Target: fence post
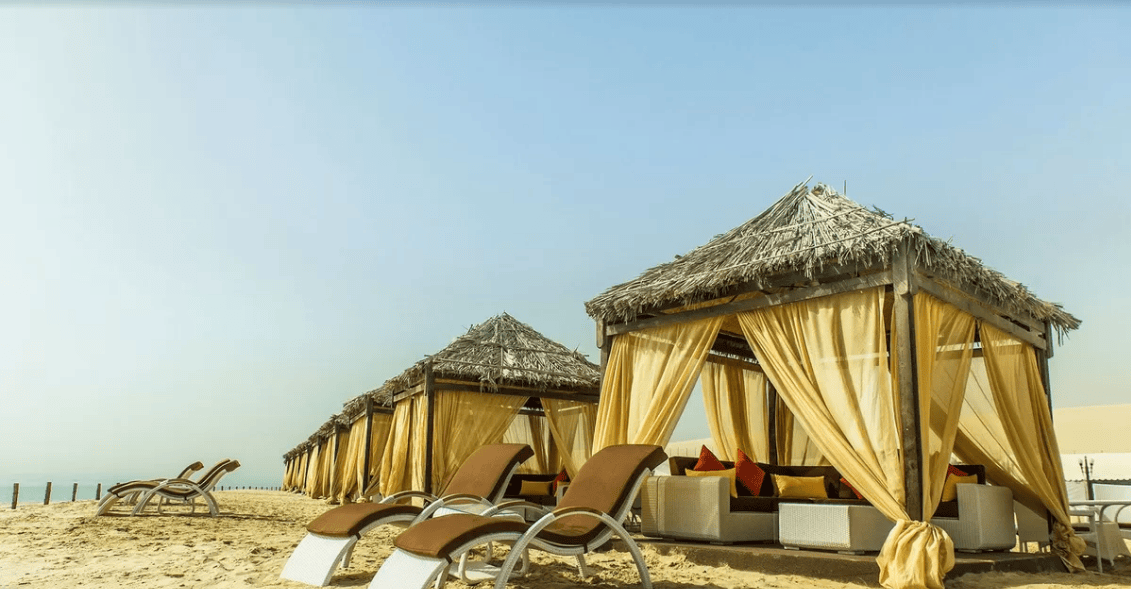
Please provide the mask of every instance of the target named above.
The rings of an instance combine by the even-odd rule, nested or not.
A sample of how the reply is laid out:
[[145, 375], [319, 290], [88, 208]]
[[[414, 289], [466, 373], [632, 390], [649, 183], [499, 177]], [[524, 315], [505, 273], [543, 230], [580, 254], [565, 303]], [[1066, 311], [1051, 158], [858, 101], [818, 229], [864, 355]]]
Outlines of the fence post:
[[18, 500], [19, 492], [19, 483], [13, 483], [12, 509], [16, 509]]
[[76, 481], [74, 484], [73, 482], [72, 498], [72, 502], [76, 501], [77, 497], [77, 494], [78, 484]]
[[48, 505], [50, 499], [52, 486], [52, 482], [48, 481], [46, 484], [45, 494], [44, 501], [44, 505]]
[[102, 485], [101, 483], [98, 483], [96, 489], [96, 494], [95, 501], [100, 500]]

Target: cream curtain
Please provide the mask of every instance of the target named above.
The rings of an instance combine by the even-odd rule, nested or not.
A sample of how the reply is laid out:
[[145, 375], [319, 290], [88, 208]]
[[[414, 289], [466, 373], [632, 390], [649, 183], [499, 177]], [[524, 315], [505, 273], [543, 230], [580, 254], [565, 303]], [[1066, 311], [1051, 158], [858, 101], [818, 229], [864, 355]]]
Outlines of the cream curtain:
[[598, 409], [597, 404], [567, 400], [542, 398], [542, 402], [549, 427], [561, 461], [571, 479], [575, 476], [588, 457], [592, 455], [595, 423]]
[[911, 521], [906, 510], [903, 469], [883, 311], [884, 288], [875, 288], [738, 314], [740, 325], [778, 393], [827, 459], [883, 514], [896, 523], [877, 561], [881, 568], [880, 583], [886, 587], [923, 587], [942, 589], [945, 573], [953, 567], [953, 546], [943, 530], [924, 522]]
[[990, 388], [1006, 435], [1021, 473], [1029, 484], [1029, 488], [1040, 500], [1056, 520], [1052, 548], [1071, 570], [1084, 570], [1078, 558], [1083, 552], [1085, 543], [1073, 533], [1068, 515], [1068, 501], [1058, 446], [1054, 432], [1046, 394], [1041, 379], [1033, 347], [1010, 336], [984, 323], [981, 327], [981, 336]]
[[754, 461], [769, 462], [768, 427], [766, 404], [766, 377], [761, 371], [748, 368], [737, 362], [722, 362], [708, 361], [700, 377], [708, 425], [720, 459], [731, 461], [737, 461], [737, 449], [741, 449]]
[[388, 438], [381, 460], [379, 483], [380, 493], [385, 497], [412, 488], [412, 472], [410, 463], [412, 459], [412, 436], [414, 399], [423, 395], [401, 400], [395, 405]]
[[724, 318], [716, 317], [688, 323], [619, 335], [614, 340], [602, 385], [593, 445], [594, 452], [611, 445], [630, 443], [666, 445], [687, 401]]
[[557, 446], [554, 442], [546, 418], [540, 415], [530, 414], [520, 414], [514, 418], [503, 436], [503, 443], [518, 443], [530, 445], [535, 454], [517, 469], [515, 473], [528, 474], [555, 474], [561, 470], [561, 462]]
[[921, 436], [924, 455], [922, 512], [927, 519], [938, 509], [964, 402], [965, 391], [973, 353], [975, 321], [972, 316], [921, 291], [914, 298], [917, 366]]
[[795, 466], [816, 466], [829, 464], [813, 440], [809, 437], [804, 428], [794, 417], [793, 413], [781, 398], [777, 395], [775, 416], [777, 440], [777, 464]]
[[351, 444], [351, 433], [349, 429], [335, 433], [336, 441], [332, 447], [336, 453], [332, 460], [330, 485], [328, 489], [327, 496], [333, 501], [340, 501], [343, 494], [343, 487], [347, 482], [347, 468], [351, 466], [350, 461], [349, 448]]
[[435, 393], [435, 412], [432, 473], [432, 492], [438, 495], [446, 486], [448, 480], [471, 453], [484, 445], [500, 442], [508, 427], [526, 401], [528, 397], [461, 391], [440, 390]]
[[341, 503], [347, 503], [357, 496], [361, 482], [360, 472], [363, 467], [364, 459], [364, 451], [365, 429], [367, 421], [366, 417], [364, 413], [352, 422], [348, 435], [348, 443], [340, 449], [339, 456], [342, 466], [339, 472], [339, 480], [336, 498]]
[[389, 440], [393, 421], [393, 415], [388, 413], [374, 413], [371, 417], [372, 422], [371, 431], [371, 444], [367, 450], [370, 456], [369, 473], [364, 472], [364, 461], [359, 462], [357, 466], [358, 485], [362, 496], [369, 496], [379, 492], [379, 485], [382, 463], [385, 447]]

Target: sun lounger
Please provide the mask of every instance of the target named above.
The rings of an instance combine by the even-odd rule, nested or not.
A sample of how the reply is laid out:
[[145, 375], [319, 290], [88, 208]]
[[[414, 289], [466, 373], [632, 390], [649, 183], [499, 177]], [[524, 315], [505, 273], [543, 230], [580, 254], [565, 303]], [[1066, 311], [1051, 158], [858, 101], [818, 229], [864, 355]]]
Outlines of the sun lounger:
[[[610, 540], [614, 534], [620, 537], [633, 556], [644, 589], [651, 589], [650, 577], [640, 549], [621, 523], [627, 515], [644, 480], [666, 457], [661, 447], [647, 445], [609, 446], [596, 454], [583, 466], [555, 510], [545, 515], [533, 524], [510, 518], [490, 517], [492, 510], [481, 515], [457, 514], [430, 519], [415, 524], [395, 539], [396, 549], [385, 561], [370, 584], [370, 589], [410, 588], [425, 589], [434, 581], [439, 589], [450, 575], [470, 584], [493, 579], [496, 589], [503, 588], [521, 557], [524, 562], [523, 573], [529, 564], [525, 554], [531, 546], [554, 554], [577, 557], [579, 573], [584, 578], [590, 574], [583, 557]], [[468, 563], [467, 555], [472, 549], [491, 542], [513, 542], [509, 554], [499, 567], [484, 562]], [[503, 503], [492, 509], [504, 510], [508, 504]]]
[[[327, 585], [339, 563], [347, 568], [354, 545], [368, 531], [378, 526], [390, 524], [406, 526], [416, 520], [456, 511], [483, 511], [500, 500], [514, 471], [534, 453], [527, 444], [495, 444], [481, 447], [470, 456], [453, 476], [440, 497], [419, 491], [407, 491], [390, 495], [378, 503], [361, 503], [344, 505], [331, 509], [308, 524], [308, 533], [300, 542], [284, 566], [280, 578], [318, 586]], [[429, 502], [426, 507], [396, 502], [419, 497]]]
[[237, 460], [224, 459], [206, 471], [195, 481], [185, 478], [178, 478], [153, 481], [135, 481], [114, 486], [99, 504], [96, 515], [105, 515], [120, 500], [127, 497], [141, 496], [132, 512], [133, 516], [141, 513], [154, 497], [184, 502], [192, 505], [192, 511], [195, 512], [195, 500], [200, 497], [206, 502], [212, 516], [218, 515], [219, 510], [211, 491], [219, 480], [226, 474], [237, 469], [241, 465]]
[[[124, 486], [129, 485], [143, 481], [147, 481], [157, 483], [167, 479], [142, 479], [116, 484], [107, 489], [107, 498], [123, 488]], [[199, 461], [187, 465], [179, 474], [172, 478], [186, 478], [193, 473], [202, 469], [204, 464]], [[122, 499], [136, 499], [140, 492], [139, 490], [126, 497], [119, 497]]]

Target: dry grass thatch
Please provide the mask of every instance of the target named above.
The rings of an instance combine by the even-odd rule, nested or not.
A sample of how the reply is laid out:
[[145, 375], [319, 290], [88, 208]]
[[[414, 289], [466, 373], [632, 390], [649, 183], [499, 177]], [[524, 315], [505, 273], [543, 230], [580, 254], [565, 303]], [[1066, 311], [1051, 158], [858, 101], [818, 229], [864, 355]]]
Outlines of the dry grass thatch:
[[434, 378], [455, 380], [479, 384], [484, 391], [496, 390], [501, 386], [529, 387], [544, 391], [582, 392], [595, 393], [599, 387], [600, 377], [599, 367], [588, 360], [585, 355], [553, 341], [505, 312], [480, 324], [475, 325], [445, 348], [419, 362], [371, 393], [378, 402], [388, 405], [395, 394], [422, 381], [426, 364], [431, 361]]
[[812, 280], [828, 266], [889, 264], [902, 241], [910, 243], [917, 266], [980, 294], [1015, 316], [1028, 315], [1040, 321], [1049, 321], [1061, 333], [1077, 328], [1081, 322], [1056, 304], [1039, 300], [1025, 287], [983, 264], [981, 260], [931, 235], [907, 221], [896, 221], [882, 211], [867, 209], [820, 183], [810, 188], [803, 182], [757, 217], [674, 260], [649, 269], [636, 279], [611, 287], [585, 304], [590, 317], [610, 323], [633, 320], [650, 308], [707, 301], [726, 295], [728, 290], [749, 284], [757, 285], [779, 275], [800, 272]]

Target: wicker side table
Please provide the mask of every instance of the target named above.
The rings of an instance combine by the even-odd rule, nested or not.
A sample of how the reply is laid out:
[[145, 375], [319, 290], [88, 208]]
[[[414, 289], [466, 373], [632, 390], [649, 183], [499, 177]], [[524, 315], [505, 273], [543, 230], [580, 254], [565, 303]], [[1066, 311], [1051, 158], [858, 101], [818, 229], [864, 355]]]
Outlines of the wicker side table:
[[779, 514], [779, 541], [785, 548], [800, 548], [826, 550], [855, 554], [880, 550], [894, 524], [874, 507], [869, 505], [837, 504], [781, 503]]

